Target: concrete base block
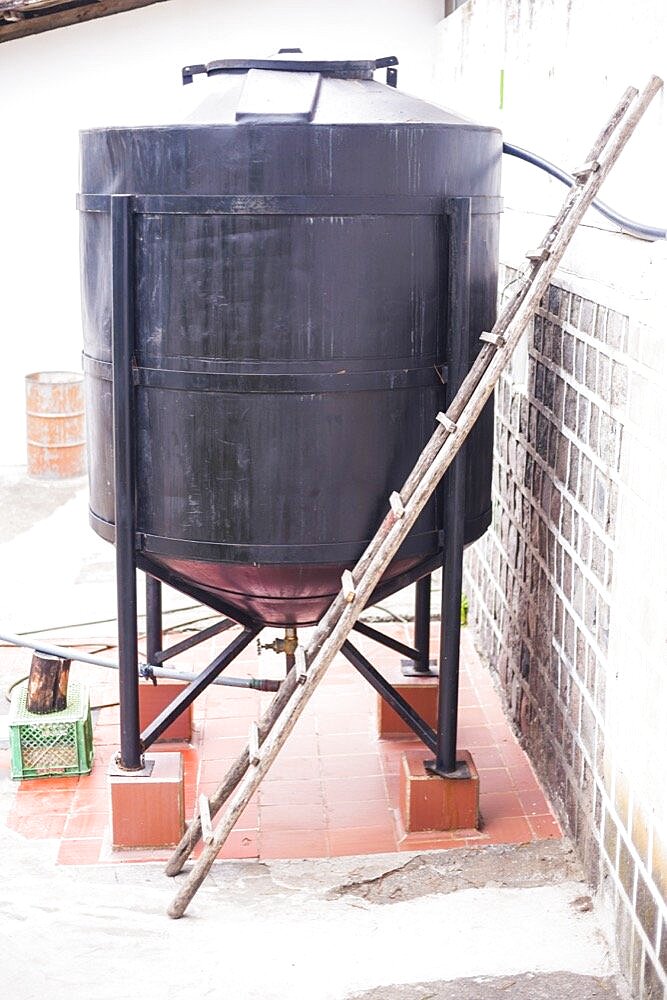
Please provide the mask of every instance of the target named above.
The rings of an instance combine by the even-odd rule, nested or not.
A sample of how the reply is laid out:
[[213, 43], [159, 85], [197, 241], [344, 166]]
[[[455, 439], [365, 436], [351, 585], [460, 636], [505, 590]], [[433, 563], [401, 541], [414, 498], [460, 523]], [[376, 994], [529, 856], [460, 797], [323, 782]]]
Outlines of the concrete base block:
[[138, 847], [159, 848], [172, 846], [178, 843], [185, 829], [184, 810], [184, 774], [181, 754], [173, 752], [146, 754], [146, 769], [138, 773], [120, 772], [113, 763], [110, 769], [109, 780], [111, 799], [112, 845], [119, 848], [134, 848]]
[[[437, 727], [438, 677], [425, 677], [407, 680], [403, 678], [399, 680], [392, 679], [393, 686], [397, 691], [408, 703], [433, 729]], [[392, 738], [409, 735], [414, 737], [414, 733], [387, 703], [384, 699], [378, 695], [377, 704], [377, 729], [379, 738]]]
[[[139, 704], [140, 726], [141, 732], [167, 707], [186, 685], [185, 682], [160, 680], [157, 685], [150, 682], [140, 682], [139, 687]], [[192, 734], [192, 705], [189, 705], [155, 742], [190, 742]]]
[[467, 766], [467, 777], [443, 777], [428, 772], [423, 765], [428, 753], [425, 749], [420, 751], [411, 751], [404, 753], [400, 773], [400, 808], [404, 827], [407, 833], [430, 831], [468, 830], [479, 828], [479, 776], [469, 751], [459, 751], [458, 760]]

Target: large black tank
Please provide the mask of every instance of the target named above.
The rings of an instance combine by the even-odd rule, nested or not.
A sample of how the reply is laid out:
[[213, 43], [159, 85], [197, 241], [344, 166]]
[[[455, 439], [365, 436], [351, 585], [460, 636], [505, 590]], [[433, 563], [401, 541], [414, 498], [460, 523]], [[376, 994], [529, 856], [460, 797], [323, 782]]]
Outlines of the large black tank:
[[[137, 524], [142, 555], [158, 577], [180, 580], [268, 624], [302, 624], [317, 621], [339, 588], [341, 571], [358, 559], [431, 432], [445, 397], [442, 366], [446, 358], [448, 228], [442, 213], [446, 197], [472, 197], [469, 362], [478, 348], [478, 336], [493, 325], [496, 295], [501, 135], [372, 80], [375, 63], [303, 65], [249, 71], [207, 84], [212, 92], [188, 123], [166, 127], [92, 129], [81, 134], [81, 224], [82, 278], [92, 526], [111, 541], [114, 522], [111, 381], [111, 238], [109, 194], [137, 194], [134, 238], [137, 448]], [[489, 524], [492, 415], [488, 408], [468, 441], [465, 542], [478, 538]], [[434, 497], [384, 577], [384, 591], [422, 575], [443, 547], [442, 501]], [[209, 65], [209, 71], [248, 68], [230, 63]]]

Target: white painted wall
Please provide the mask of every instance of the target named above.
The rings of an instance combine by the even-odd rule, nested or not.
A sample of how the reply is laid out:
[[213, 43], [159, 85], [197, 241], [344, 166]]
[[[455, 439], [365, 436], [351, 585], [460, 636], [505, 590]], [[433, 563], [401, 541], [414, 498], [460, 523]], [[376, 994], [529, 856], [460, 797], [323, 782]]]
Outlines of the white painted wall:
[[[611, 827], [622, 831], [622, 841], [657, 897], [667, 883], [667, 790], [664, 773], [666, 740], [665, 603], [667, 599], [667, 534], [664, 516], [664, 485], [667, 478], [667, 410], [664, 403], [667, 386], [667, 242], [647, 243], [610, 231], [609, 225], [591, 211], [575, 236], [557, 276], [558, 285], [629, 316], [629, 343], [623, 359], [629, 374], [627, 401], [617, 408], [622, 437], [610, 607], [609, 651], [606, 660], [603, 760], [593, 763], [602, 773]], [[667, 6], [663, 0], [470, 0], [438, 26], [435, 95], [470, 116], [498, 124], [508, 140], [533, 150], [569, 170], [579, 166], [629, 83], [641, 88], [652, 73], [667, 79]], [[626, 216], [667, 228], [667, 159], [665, 90], [654, 101], [602, 189], [602, 198]], [[564, 188], [527, 165], [505, 158], [503, 183], [506, 211], [502, 225], [501, 260], [512, 267], [523, 266], [526, 252], [541, 239], [563, 197]], [[644, 950], [654, 959], [658, 946], [642, 932], [635, 916], [627, 917], [635, 902], [623, 894], [620, 856], [606, 883], [624, 917], [616, 919], [622, 949], [634, 934], [639, 936], [631, 961], [639, 963]], [[500, 71], [504, 71], [504, 105], [500, 101]]]
[[81, 333], [79, 309], [78, 224], [74, 201], [78, 186], [78, 130], [85, 127], [176, 122], [202, 101], [215, 82], [200, 78], [184, 89], [179, 78], [182, 65], [233, 56], [264, 56], [288, 46], [335, 58], [399, 55], [401, 87], [423, 93], [432, 73], [435, 26], [442, 13], [442, 0], [292, 0], [170, 0], [155, 6], [0, 44], [0, 129], [2, 152], [0, 159], [0, 276], [0, 332], [2, 351], [0, 378], [0, 466], [25, 463], [24, 374], [37, 370], [80, 370]]

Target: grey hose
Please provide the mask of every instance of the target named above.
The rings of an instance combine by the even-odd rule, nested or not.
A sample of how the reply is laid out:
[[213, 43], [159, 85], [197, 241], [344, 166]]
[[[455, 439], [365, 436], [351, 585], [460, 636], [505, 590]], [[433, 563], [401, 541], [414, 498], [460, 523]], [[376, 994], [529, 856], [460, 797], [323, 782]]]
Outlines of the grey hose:
[[[621, 215], [602, 202], [595, 199], [591, 205], [602, 215], [619, 227], [626, 234], [650, 241], [663, 240], [667, 239], [667, 229], [646, 225], [629, 219]], [[536, 166], [571, 188], [576, 182], [572, 176], [557, 166], [534, 153], [504, 141], [503, 146], [503, 152]]]
[[[33, 641], [21, 636], [8, 633], [0, 633], [0, 640], [16, 646], [25, 647], [44, 653], [63, 658], [87, 663], [102, 667], [118, 670], [120, 666], [117, 662], [101, 658], [97, 656], [80, 652], [76, 650], [46, 643]], [[219, 677], [211, 683], [218, 685], [239, 688], [247, 688], [266, 691], [277, 691], [280, 682], [266, 679], [223, 677]], [[141, 665], [139, 669], [140, 676], [147, 677], [159, 677], [187, 681], [192, 681], [195, 675], [178, 671], [160, 666], [146, 665]]]

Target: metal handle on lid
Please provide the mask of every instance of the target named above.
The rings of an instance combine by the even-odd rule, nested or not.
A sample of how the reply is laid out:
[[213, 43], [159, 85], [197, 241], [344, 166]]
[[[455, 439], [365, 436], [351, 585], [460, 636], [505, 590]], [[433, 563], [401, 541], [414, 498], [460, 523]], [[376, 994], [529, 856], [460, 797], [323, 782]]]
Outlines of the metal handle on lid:
[[[203, 74], [210, 76], [225, 73], [237, 74], [246, 73], [252, 69], [294, 72], [320, 73], [326, 76], [348, 79], [371, 79], [373, 71], [383, 68], [388, 68], [388, 83], [395, 80], [395, 70], [391, 69], [399, 64], [396, 56], [389, 56], [374, 60], [339, 61], [297, 60], [273, 58], [265, 59], [232, 59], [218, 60], [205, 64], [194, 64], [183, 67], [182, 72], [183, 85], [192, 83], [195, 75]], [[296, 54], [299, 50], [280, 50], [287, 54], [292, 52]]]

